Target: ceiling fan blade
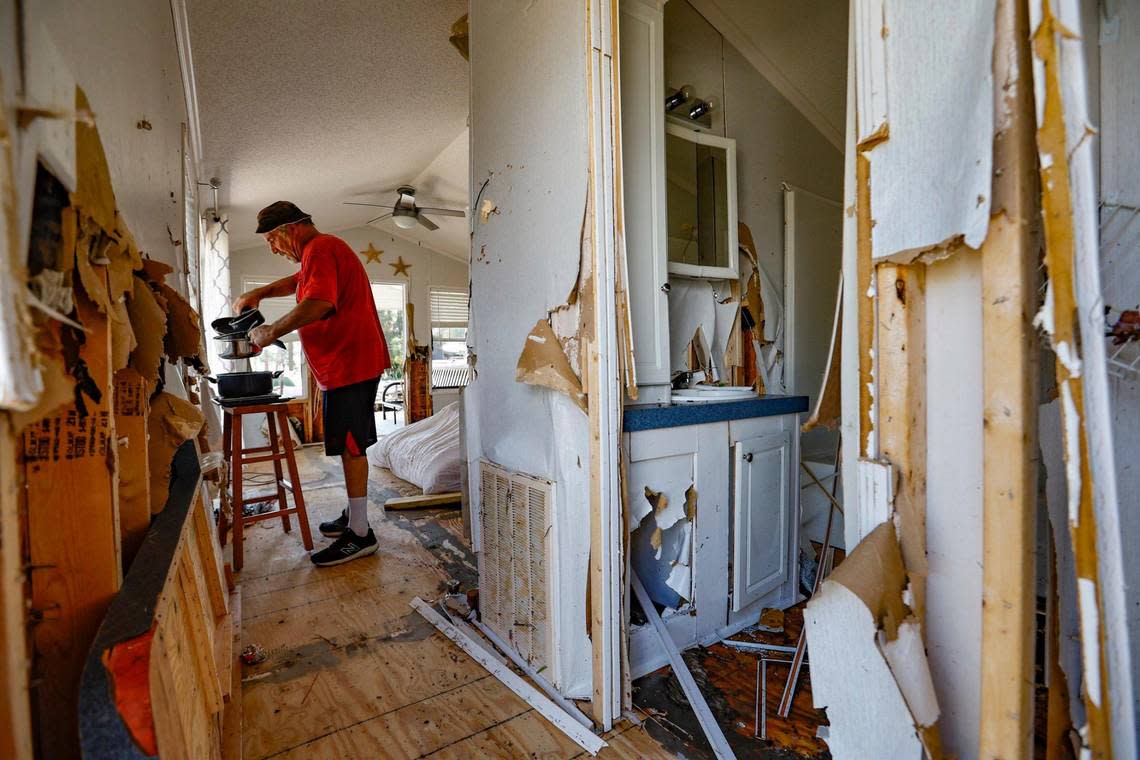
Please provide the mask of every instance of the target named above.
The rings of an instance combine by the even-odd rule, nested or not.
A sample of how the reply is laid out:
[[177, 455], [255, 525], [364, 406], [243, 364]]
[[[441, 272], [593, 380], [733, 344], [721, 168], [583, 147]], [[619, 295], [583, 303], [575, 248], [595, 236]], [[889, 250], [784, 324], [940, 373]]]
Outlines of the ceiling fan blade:
[[455, 217], [464, 217], [467, 215], [465, 211], [457, 209], [435, 208], [425, 207], [419, 207], [418, 210], [422, 212], [426, 212], [435, 215]]
[[394, 215], [390, 212], [385, 214], [384, 214], [368, 221], [364, 224], [371, 224], [375, 222], [384, 220]]
[[430, 220], [425, 217], [421, 212], [417, 212], [416, 219], [420, 224], [430, 231], [438, 230], [438, 226]]
[[393, 208], [393, 206], [389, 204], [380, 204], [357, 202], [343, 202], [343, 205], [352, 205], [372, 207], [383, 208]]

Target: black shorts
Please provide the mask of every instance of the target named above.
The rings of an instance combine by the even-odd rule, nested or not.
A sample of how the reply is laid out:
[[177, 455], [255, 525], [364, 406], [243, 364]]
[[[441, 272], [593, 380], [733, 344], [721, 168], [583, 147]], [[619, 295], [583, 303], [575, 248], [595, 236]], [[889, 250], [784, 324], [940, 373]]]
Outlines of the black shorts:
[[323, 391], [323, 412], [325, 452], [327, 456], [339, 456], [346, 452], [354, 456], [363, 455], [366, 449], [377, 441], [374, 411], [375, 401], [380, 377], [350, 385]]

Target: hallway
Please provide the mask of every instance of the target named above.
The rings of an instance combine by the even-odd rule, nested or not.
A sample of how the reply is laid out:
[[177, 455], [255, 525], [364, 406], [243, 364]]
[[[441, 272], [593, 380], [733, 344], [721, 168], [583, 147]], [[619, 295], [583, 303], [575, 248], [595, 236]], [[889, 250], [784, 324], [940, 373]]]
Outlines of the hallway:
[[[383, 518], [380, 505], [385, 498], [415, 492], [410, 486], [374, 467], [370, 484], [370, 521], [382, 545], [379, 554], [337, 567], [320, 569], [311, 566], [296, 533], [284, 534], [278, 521], [264, 521], [246, 531], [246, 567], [238, 577], [242, 600], [242, 644], [263, 647], [266, 661], [243, 669], [243, 749], [245, 758], [416, 758], [522, 757], [569, 758], [581, 755], [580, 749], [407, 606], [416, 595], [430, 601], [444, 593], [448, 580], [459, 580], [465, 589], [475, 586], [475, 558], [464, 541], [458, 513], [450, 510], [393, 513]], [[315, 525], [334, 516], [344, 497], [340, 477], [318, 449], [302, 449], [299, 461], [315, 542], [323, 545]], [[642, 729], [624, 721], [607, 738], [609, 745], [598, 757], [672, 757]]]

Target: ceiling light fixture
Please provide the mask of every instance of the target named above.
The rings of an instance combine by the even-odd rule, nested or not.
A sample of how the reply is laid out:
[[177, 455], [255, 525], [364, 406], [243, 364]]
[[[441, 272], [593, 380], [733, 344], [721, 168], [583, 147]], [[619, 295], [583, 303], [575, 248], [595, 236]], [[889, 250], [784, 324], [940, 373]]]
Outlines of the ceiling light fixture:
[[684, 85], [672, 94], [666, 97], [665, 102], [665, 108], [666, 112], [671, 112], [677, 108], [685, 102], [693, 97], [692, 93], [692, 89], [690, 85]]
[[404, 209], [394, 209], [392, 217], [393, 223], [398, 227], [405, 230], [410, 229], [416, 226], [417, 222], [414, 212], [410, 212]]

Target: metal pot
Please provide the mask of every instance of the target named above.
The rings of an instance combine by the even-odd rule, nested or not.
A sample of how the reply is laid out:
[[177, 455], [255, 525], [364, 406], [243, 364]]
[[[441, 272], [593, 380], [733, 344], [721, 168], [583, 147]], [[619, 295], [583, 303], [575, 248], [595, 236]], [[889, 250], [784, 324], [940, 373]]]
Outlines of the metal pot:
[[221, 398], [244, 398], [268, 395], [273, 392], [273, 380], [282, 375], [283, 369], [275, 372], [263, 371], [220, 373], [215, 377], [207, 376], [208, 380], [218, 385], [218, 393]]
[[[228, 360], [244, 359], [259, 355], [262, 349], [254, 344], [245, 333], [233, 335], [215, 336], [214, 340], [220, 358]], [[285, 345], [281, 340], [275, 340], [271, 345], [284, 349]]]

